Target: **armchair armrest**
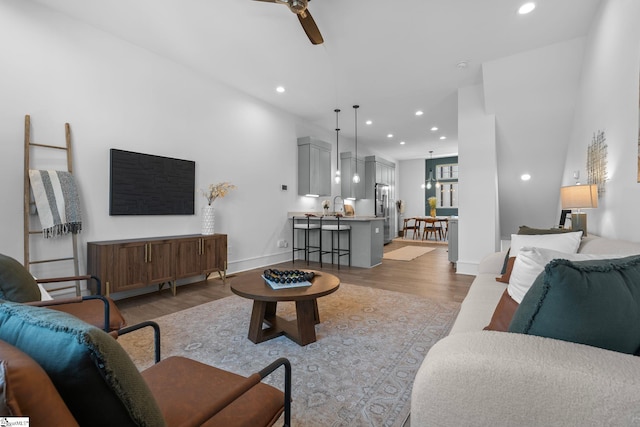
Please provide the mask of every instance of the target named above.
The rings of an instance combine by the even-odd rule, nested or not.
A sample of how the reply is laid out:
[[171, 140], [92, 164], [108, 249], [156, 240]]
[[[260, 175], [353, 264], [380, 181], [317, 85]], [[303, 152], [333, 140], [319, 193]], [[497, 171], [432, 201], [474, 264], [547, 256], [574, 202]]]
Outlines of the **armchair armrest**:
[[90, 296], [66, 298], [54, 300], [36, 301], [25, 303], [29, 305], [53, 309], [71, 314], [79, 318], [84, 321], [100, 328], [107, 332], [120, 329], [126, 322], [115, 305], [110, 299], [101, 295], [90, 295]]
[[285, 407], [284, 412], [284, 427], [291, 427], [291, 401], [292, 397], [291, 390], [291, 383], [292, 369], [289, 360], [285, 358], [280, 358], [258, 372], [260, 379], [263, 379], [281, 366], [284, 366], [285, 372], [285, 386], [284, 397], [285, 401], [284, 403]]
[[145, 321], [129, 327], [122, 328], [117, 331], [113, 331], [112, 336], [117, 339], [117, 337], [131, 332], [139, 330], [146, 327], [152, 327], [154, 334], [154, 349], [155, 363], [159, 363], [161, 358], [161, 346], [160, 329], [159, 325], [155, 322], [151, 321]]
[[413, 387], [411, 409], [411, 421], [417, 425], [461, 426], [470, 425], [537, 425], [541, 426], [556, 425], [592, 426], [636, 424], [640, 418], [640, 357], [606, 350], [589, 346], [535, 336], [498, 332], [483, 331], [451, 335], [438, 342], [429, 352], [418, 372]]
[[73, 276], [54, 278], [36, 279], [36, 283], [42, 283], [40, 284], [49, 283], [56, 283], [74, 281], [85, 280], [89, 281], [90, 280], [94, 280], [96, 284], [96, 290], [95, 294], [100, 295], [102, 294], [101, 289], [101, 282], [99, 278], [95, 276], [91, 275], [83, 275], [79, 276]]

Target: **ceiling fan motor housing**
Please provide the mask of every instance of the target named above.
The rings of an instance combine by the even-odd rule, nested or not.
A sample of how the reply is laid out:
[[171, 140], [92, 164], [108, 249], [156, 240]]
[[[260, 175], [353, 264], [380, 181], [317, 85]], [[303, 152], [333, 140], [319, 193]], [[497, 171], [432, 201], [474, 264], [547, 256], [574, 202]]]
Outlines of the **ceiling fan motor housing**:
[[297, 14], [303, 13], [307, 8], [308, 0], [289, 0], [288, 3], [291, 11]]

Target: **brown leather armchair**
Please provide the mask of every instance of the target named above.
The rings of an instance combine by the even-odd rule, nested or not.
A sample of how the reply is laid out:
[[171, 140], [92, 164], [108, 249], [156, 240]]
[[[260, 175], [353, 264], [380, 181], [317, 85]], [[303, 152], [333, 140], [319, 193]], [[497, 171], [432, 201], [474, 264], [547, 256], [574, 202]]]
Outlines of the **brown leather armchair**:
[[[33, 425], [64, 426], [84, 425], [99, 426], [205, 426], [209, 427], [270, 426], [276, 423], [284, 412], [284, 426], [290, 426], [291, 412], [291, 367], [287, 359], [281, 358], [248, 378], [189, 359], [177, 356], [167, 358], [140, 373], [122, 347], [108, 334], [68, 314], [0, 300], [0, 391], [0, 415], [29, 416]], [[285, 369], [284, 392], [260, 381], [281, 366]], [[142, 325], [121, 329], [119, 334], [131, 332], [145, 326], [160, 330], [155, 322], [146, 322]], [[157, 335], [155, 356], [159, 357], [159, 335]]]
[[[100, 328], [107, 332], [120, 329], [126, 325], [126, 321], [113, 301], [109, 298], [100, 295], [101, 287], [100, 281], [97, 277], [88, 275], [42, 279], [35, 279], [23, 265], [13, 258], [0, 254], [0, 299], [48, 308], [69, 313], [88, 323]], [[40, 289], [37, 284], [70, 282], [95, 280], [98, 295], [49, 300], [42, 301]]]

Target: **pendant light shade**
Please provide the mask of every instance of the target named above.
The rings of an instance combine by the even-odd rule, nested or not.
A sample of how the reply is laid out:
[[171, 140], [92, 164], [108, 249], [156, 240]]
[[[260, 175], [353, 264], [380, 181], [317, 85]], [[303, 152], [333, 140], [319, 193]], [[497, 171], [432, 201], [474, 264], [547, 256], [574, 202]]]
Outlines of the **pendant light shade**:
[[353, 176], [353, 181], [354, 183], [358, 183], [360, 182], [360, 178], [358, 174], [358, 153], [357, 149], [358, 145], [357, 130], [357, 111], [359, 107], [359, 105], [354, 105], [353, 108], [354, 108], [355, 116], [355, 172]]
[[[433, 170], [429, 168], [429, 173], [428, 178], [421, 186], [421, 188], [431, 189], [433, 185], [434, 179], [433, 174]], [[432, 156], [433, 150], [429, 150], [430, 156], [430, 160], [432, 160]], [[439, 182], [436, 182], [436, 187], [439, 187]]]
[[338, 119], [339, 114], [341, 110], [339, 109], [335, 109], [334, 111], [336, 114], [336, 129], [335, 127], [336, 135], [336, 171], [334, 179], [335, 183], [338, 184], [341, 182], [341, 176], [339, 160], [339, 131], [340, 131]]

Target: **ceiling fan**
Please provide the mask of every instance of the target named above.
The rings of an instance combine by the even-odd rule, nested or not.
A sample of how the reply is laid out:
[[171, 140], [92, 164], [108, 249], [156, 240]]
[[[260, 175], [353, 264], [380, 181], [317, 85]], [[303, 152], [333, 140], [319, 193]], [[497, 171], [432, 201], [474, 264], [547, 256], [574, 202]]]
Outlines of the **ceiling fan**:
[[322, 44], [324, 40], [315, 22], [307, 8], [308, 0], [254, 0], [259, 1], [283, 4], [287, 5], [291, 11], [297, 15], [299, 21], [312, 44], [316, 45], [318, 44]]

